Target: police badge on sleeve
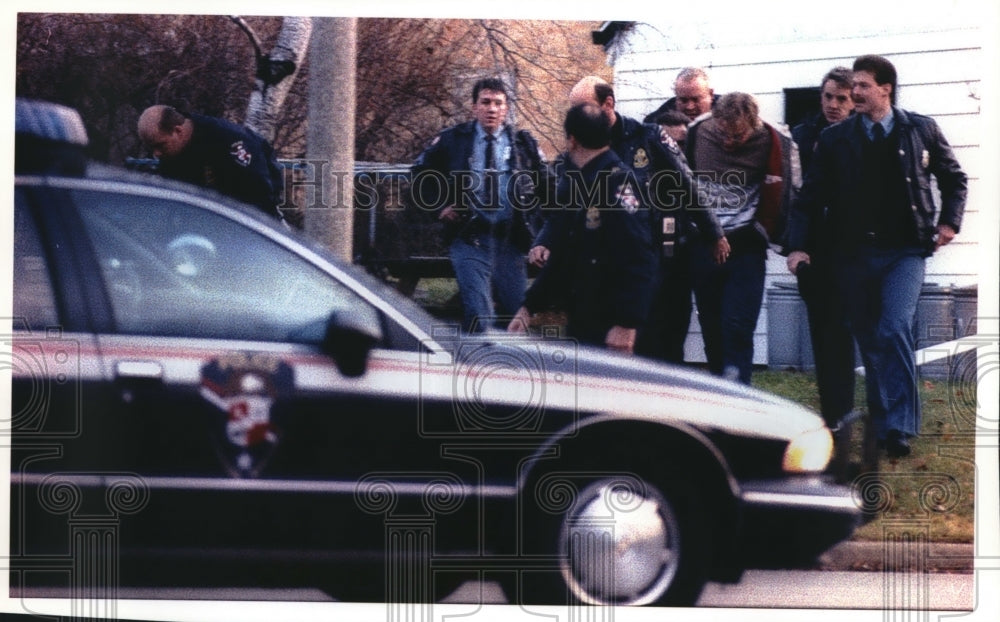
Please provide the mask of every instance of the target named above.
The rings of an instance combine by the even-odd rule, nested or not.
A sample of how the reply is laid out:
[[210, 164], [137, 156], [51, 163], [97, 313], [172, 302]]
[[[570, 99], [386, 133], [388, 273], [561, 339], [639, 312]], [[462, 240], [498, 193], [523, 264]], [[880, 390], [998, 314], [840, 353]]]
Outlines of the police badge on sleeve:
[[669, 135], [666, 129], [661, 127], [659, 134], [660, 142], [673, 154], [677, 155], [681, 153], [680, 147], [673, 137]]
[[640, 203], [631, 184], [627, 183], [622, 183], [617, 189], [615, 197], [616, 203], [622, 207], [628, 214], [633, 214], [639, 210]]
[[243, 141], [241, 140], [233, 143], [230, 148], [230, 154], [233, 158], [235, 162], [244, 167], [248, 167], [251, 163], [252, 159], [252, 155], [246, 148]]

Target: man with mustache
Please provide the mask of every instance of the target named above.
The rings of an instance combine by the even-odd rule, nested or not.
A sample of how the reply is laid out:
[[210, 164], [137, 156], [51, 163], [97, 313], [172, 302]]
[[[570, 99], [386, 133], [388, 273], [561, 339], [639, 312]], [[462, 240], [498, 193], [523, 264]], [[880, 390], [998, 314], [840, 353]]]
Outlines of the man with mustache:
[[[877, 439], [892, 459], [911, 454], [909, 439], [920, 433], [920, 409], [914, 348], [914, 323], [927, 257], [952, 240], [960, 229], [967, 196], [967, 177], [934, 119], [895, 107], [898, 73], [890, 61], [882, 56], [868, 55], [857, 58], [853, 64], [852, 95], [855, 117], [826, 129], [821, 135], [800, 194], [790, 217], [787, 266], [794, 275], [809, 260], [806, 238], [812, 224], [824, 217], [833, 243], [834, 281], [846, 303], [848, 317], [864, 362], [867, 404]], [[936, 180], [942, 202], [938, 214], [931, 190], [931, 176]]]

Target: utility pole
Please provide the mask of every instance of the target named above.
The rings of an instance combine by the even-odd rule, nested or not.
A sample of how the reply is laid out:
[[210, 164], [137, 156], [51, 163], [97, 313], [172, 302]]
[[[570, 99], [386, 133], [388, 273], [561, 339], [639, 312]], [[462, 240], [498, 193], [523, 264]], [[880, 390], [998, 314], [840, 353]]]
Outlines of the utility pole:
[[352, 262], [353, 212], [353, 181], [355, 132], [356, 18], [314, 17], [309, 54], [309, 98], [307, 144], [307, 160], [312, 163], [313, 185], [317, 194], [315, 201], [304, 210], [304, 231], [348, 262]]

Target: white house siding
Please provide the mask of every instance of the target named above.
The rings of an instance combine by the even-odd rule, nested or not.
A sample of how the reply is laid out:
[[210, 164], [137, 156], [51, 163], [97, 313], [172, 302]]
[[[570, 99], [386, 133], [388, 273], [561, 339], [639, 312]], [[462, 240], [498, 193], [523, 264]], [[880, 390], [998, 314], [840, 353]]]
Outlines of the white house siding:
[[[940, 3], [944, 10], [865, 32], [858, 20], [802, 24], [784, 23], [765, 28], [758, 22], [743, 24], [732, 20], [677, 24], [636, 23], [620, 33], [608, 47], [619, 112], [640, 119], [672, 95], [673, 79], [682, 67], [699, 66], [708, 69], [716, 93], [743, 91], [753, 93], [759, 100], [762, 117], [779, 125], [784, 120], [784, 88], [815, 87], [826, 71], [837, 65], [850, 66], [857, 55], [882, 54], [893, 62], [899, 74], [898, 106], [935, 117], [970, 178], [968, 203], [961, 236], [928, 261], [925, 283], [943, 286], [966, 286], [978, 284], [982, 262], [977, 243], [985, 226], [995, 226], [997, 205], [984, 202], [979, 183], [990, 163], [982, 161], [980, 143], [986, 124], [980, 116], [980, 88], [984, 68], [983, 39], [986, 35], [974, 15], [954, 8], [962, 3]], [[767, 364], [767, 296], [755, 333], [755, 364]], [[769, 252], [766, 289], [777, 281], [792, 281], [781, 256]], [[699, 328], [693, 316], [686, 352], [689, 361], [705, 361]], [[994, 268], [985, 267], [992, 278]]]

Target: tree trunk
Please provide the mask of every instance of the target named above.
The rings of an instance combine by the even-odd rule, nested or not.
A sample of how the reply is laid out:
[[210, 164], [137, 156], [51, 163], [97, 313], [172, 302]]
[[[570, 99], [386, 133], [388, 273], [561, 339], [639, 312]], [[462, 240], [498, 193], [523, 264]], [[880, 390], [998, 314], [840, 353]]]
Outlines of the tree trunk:
[[[284, 17], [276, 43], [268, 56], [261, 54], [258, 48], [255, 88], [251, 93], [244, 125], [261, 135], [270, 142], [273, 142], [277, 121], [286, 96], [303, 61], [310, 39], [313, 26], [312, 19], [307, 17]], [[248, 30], [248, 34], [253, 40], [253, 35]], [[246, 30], [245, 24], [240, 25]]]

